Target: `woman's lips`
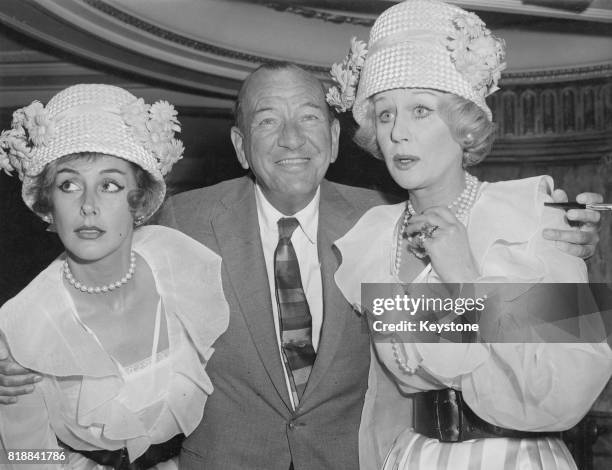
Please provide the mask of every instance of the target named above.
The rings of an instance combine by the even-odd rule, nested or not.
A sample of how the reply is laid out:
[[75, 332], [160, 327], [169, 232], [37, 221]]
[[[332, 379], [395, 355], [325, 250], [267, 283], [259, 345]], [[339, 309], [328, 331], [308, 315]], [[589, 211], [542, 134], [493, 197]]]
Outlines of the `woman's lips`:
[[407, 170], [414, 166], [420, 159], [420, 158], [414, 155], [406, 154], [396, 154], [393, 158], [394, 165], [397, 169], [402, 170]]
[[102, 236], [106, 232], [98, 227], [92, 226], [81, 226], [74, 231], [79, 238], [84, 239], [96, 239]]

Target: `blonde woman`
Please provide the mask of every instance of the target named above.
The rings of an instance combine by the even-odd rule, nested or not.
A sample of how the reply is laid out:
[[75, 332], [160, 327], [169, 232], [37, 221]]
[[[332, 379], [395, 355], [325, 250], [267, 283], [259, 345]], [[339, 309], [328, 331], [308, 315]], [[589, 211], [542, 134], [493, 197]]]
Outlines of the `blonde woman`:
[[[487, 156], [493, 140], [494, 124], [484, 97], [495, 91], [504, 63], [504, 42], [494, 37], [477, 16], [437, 0], [408, 0], [390, 8], [377, 19], [371, 31], [368, 50], [355, 44], [351, 56], [340, 66], [359, 82], [353, 105], [347, 99], [346, 89], [329, 92], [329, 102], [341, 108], [348, 103], [359, 126], [355, 140], [375, 156], [383, 158], [393, 179], [408, 192], [409, 199], [402, 204], [372, 208], [337, 244], [343, 260], [336, 274], [336, 282], [350, 303], [361, 305], [361, 283], [517, 283], [587, 283], [585, 262], [560, 251], [542, 237], [543, 227], [568, 228], [563, 211], [544, 207], [553, 192], [552, 178], [544, 176], [496, 183], [481, 182], [465, 170]], [[576, 469], [571, 455], [558, 434], [580, 421], [608, 380], [612, 371], [612, 353], [607, 343], [435, 344], [415, 342], [402, 335], [373, 342], [377, 360], [372, 360], [361, 430], [361, 464], [366, 468], [379, 468], [385, 454], [384, 469], [504, 469]]]

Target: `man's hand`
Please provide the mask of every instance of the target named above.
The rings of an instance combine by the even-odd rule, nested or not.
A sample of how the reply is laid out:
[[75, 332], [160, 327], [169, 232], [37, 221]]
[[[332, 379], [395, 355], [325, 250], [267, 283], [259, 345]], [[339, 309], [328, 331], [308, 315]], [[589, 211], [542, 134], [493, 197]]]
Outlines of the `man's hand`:
[[[573, 209], [566, 212], [567, 218], [571, 221], [578, 222], [581, 226], [573, 230], [544, 229], [543, 234], [544, 238], [555, 241], [557, 247], [566, 252], [572, 255], [586, 259], [593, 255], [599, 240], [598, 230], [599, 228], [600, 216], [599, 212], [585, 209]], [[577, 196], [576, 201], [583, 204], [603, 202], [603, 196], [597, 193], [582, 193]], [[554, 202], [567, 202], [568, 200], [566, 193], [559, 189], [554, 191], [552, 195]]]
[[13, 360], [9, 353], [7, 345], [0, 334], [0, 404], [9, 404], [17, 402], [17, 396], [30, 393], [34, 390], [34, 384], [43, 378], [22, 367]]

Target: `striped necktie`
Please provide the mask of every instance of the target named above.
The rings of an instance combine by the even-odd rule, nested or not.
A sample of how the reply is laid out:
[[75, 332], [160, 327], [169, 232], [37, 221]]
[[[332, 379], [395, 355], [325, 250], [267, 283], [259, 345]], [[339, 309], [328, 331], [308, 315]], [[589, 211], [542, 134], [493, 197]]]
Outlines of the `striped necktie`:
[[295, 251], [291, 241], [291, 236], [300, 223], [294, 218], [282, 218], [278, 220], [279, 240], [274, 256], [275, 284], [279, 318], [279, 323], [282, 351], [295, 404], [299, 403], [305, 389], [316, 355], [312, 343], [312, 318], [302, 285], [299, 266]]

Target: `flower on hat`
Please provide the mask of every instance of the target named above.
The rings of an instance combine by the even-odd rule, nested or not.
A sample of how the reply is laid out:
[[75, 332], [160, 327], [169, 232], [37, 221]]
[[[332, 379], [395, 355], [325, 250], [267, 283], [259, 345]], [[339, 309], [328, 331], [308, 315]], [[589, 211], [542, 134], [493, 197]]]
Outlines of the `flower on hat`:
[[452, 22], [455, 28], [455, 33], [448, 38], [447, 47], [451, 54], [451, 59], [457, 69], [474, 89], [484, 97], [489, 95], [498, 89], [497, 84], [506, 65], [504, 61], [505, 55], [505, 45], [504, 41], [492, 35], [480, 18], [472, 13], [463, 13], [454, 18]]
[[151, 105], [145, 104], [142, 97], [125, 105], [121, 109], [121, 115], [126, 125], [132, 129], [137, 140], [156, 158], [158, 168], [163, 175], [167, 174], [175, 162], [182, 158], [184, 147], [181, 141], [174, 138], [175, 132], [180, 132], [181, 129], [174, 106], [166, 101], [159, 101]]
[[11, 175], [15, 169], [22, 180], [26, 169], [31, 160], [30, 148], [29, 148], [25, 131], [22, 126], [3, 131], [0, 135], [0, 167], [7, 175]]
[[12, 126], [15, 129], [25, 130], [27, 133], [27, 138], [31, 141], [34, 146], [42, 146], [47, 145], [50, 139], [54, 136], [55, 130], [54, 122], [50, 119], [47, 112], [42, 104], [38, 101], [34, 101], [29, 105], [14, 112]]
[[168, 142], [164, 143], [160, 148], [158, 155], [160, 172], [164, 175], [170, 171], [172, 167], [175, 162], [181, 159], [184, 151], [184, 147], [181, 141], [173, 138]]
[[32, 117], [31, 121], [27, 122], [27, 127], [30, 139], [35, 146], [44, 146], [52, 139], [55, 133], [55, 126], [53, 121], [49, 118], [47, 113], [44, 111]]
[[127, 125], [136, 127], [137, 128], [144, 128], [146, 123], [147, 115], [151, 105], [146, 104], [142, 98], [135, 99], [136, 100], [126, 104], [121, 107], [120, 112], [122, 119]]
[[164, 126], [164, 129], [168, 131], [180, 132], [181, 130], [180, 124], [177, 117], [177, 112], [172, 104], [162, 100], [153, 104], [150, 109], [151, 121], [158, 123]]
[[0, 169], [10, 176], [15, 169], [12, 164], [7, 151], [8, 149], [8, 135], [10, 131], [3, 131], [0, 135]]
[[355, 99], [360, 73], [364, 65], [367, 53], [367, 47], [365, 43], [354, 37], [351, 40], [351, 46], [347, 57], [340, 63], [334, 63], [330, 71], [333, 80], [337, 85], [330, 88], [326, 96], [326, 101], [339, 112], [346, 112], [353, 106]]
[[13, 114], [11, 129], [3, 131], [0, 135], [0, 167], [5, 173], [10, 175], [15, 169], [22, 180], [32, 160], [31, 152], [33, 148], [47, 145], [55, 132], [55, 125], [42, 104], [35, 100], [30, 105], [17, 109]]

